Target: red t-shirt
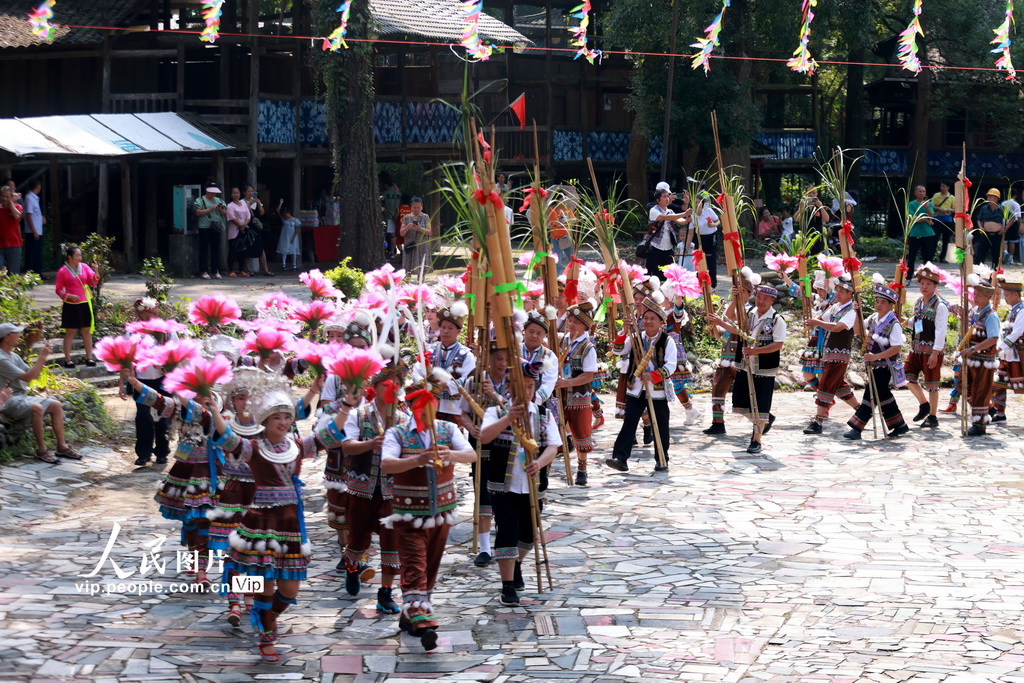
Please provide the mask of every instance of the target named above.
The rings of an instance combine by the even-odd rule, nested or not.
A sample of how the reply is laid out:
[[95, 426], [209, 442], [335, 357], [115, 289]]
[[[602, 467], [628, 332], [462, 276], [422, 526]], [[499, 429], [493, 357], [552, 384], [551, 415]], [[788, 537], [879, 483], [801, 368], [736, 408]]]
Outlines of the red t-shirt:
[[[23, 246], [20, 221], [19, 219], [15, 219], [7, 209], [0, 209], [0, 249], [14, 248]], [[14, 204], [19, 212], [23, 211], [21, 204]]]

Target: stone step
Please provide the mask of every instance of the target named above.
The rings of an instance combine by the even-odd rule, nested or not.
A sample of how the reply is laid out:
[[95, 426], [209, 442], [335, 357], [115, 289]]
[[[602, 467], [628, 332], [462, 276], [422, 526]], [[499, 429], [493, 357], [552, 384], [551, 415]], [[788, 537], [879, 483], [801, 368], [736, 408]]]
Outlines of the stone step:
[[56, 367], [51, 368], [53, 372], [77, 377], [84, 380], [87, 379], [108, 376], [118, 377], [116, 373], [112, 373], [99, 361], [95, 367], [89, 367], [84, 364], [84, 356], [78, 360], [73, 359], [76, 364], [76, 369], [66, 369], [59, 365], [60, 361]]
[[[32, 350], [37, 353], [42, 348], [46, 341], [49, 341], [51, 346], [52, 352], [62, 352], [63, 346], [63, 338], [55, 338], [49, 340], [42, 340], [33, 344]], [[76, 335], [72, 341], [72, 351], [84, 350], [84, 341], [80, 335]]]
[[115, 374], [109, 374], [85, 378], [82, 379], [95, 387], [101, 395], [118, 394], [119, 377]]

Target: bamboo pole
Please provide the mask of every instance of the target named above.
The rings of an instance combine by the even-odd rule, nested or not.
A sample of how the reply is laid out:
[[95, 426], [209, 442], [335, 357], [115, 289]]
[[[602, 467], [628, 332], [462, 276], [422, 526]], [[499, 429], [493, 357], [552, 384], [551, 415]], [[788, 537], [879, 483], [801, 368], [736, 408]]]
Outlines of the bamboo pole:
[[[967, 228], [968, 194], [966, 183], [966, 153], [964, 145], [962, 156], [962, 162], [955, 188], [955, 241], [958, 255], [960, 276], [963, 286], [961, 297], [962, 316], [960, 320], [960, 348], [965, 347], [965, 341], [973, 333], [968, 324], [969, 299], [967, 279], [973, 270], [973, 262], [969, 232]], [[970, 414], [968, 395], [968, 359], [961, 355], [960, 361], [961, 367], [960, 384], [961, 396], [960, 411], [962, 436], [966, 436], [969, 428]]]
[[[721, 223], [727, 266], [732, 278], [734, 289], [739, 291], [742, 285], [742, 277], [741, 270], [743, 265], [740, 247], [741, 241], [734, 199], [727, 191], [727, 185], [718, 132], [717, 112], [712, 110], [711, 115], [713, 135], [722, 201]], [[748, 374], [748, 390], [755, 440], [760, 441], [762, 430], [754, 383], [755, 378], [750, 359], [742, 358], [743, 367]], [[736, 310], [736, 322], [741, 342], [749, 340], [747, 312], [744, 305], [737, 305]]]

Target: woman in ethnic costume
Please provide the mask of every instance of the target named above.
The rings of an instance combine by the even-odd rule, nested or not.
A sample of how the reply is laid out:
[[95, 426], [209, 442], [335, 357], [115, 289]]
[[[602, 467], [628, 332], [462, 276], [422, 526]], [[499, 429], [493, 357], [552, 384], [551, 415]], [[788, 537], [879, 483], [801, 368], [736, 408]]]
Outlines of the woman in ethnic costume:
[[224, 450], [227, 459], [248, 463], [257, 487], [252, 502], [239, 525], [230, 535], [230, 568], [239, 574], [265, 577], [264, 592], [256, 596], [250, 617], [258, 638], [260, 652], [266, 663], [280, 660], [274, 646], [278, 636], [277, 619], [289, 606], [295, 604], [301, 581], [306, 579], [311, 549], [306, 533], [299, 476], [303, 459], [314, 457], [319, 450], [339, 447], [343, 437], [343, 426], [353, 405], [343, 400], [342, 408], [332, 421], [316, 430], [316, 434], [298, 439], [291, 432], [296, 413], [288, 383], [276, 377], [267, 377], [268, 386], [252, 399], [252, 414], [264, 428], [263, 438], [244, 438], [235, 433], [219, 413], [214, 415], [217, 436], [214, 443]]
[[[158, 419], [174, 418], [178, 426], [178, 443], [173, 464], [165, 476], [155, 496], [163, 518], [182, 521], [181, 539], [194, 559], [194, 566], [186, 572], [195, 574], [196, 583], [207, 585], [211, 583], [206, 575], [210, 521], [207, 515], [217, 505], [218, 452], [212, 441], [214, 422], [211, 411], [193, 400], [175, 399], [165, 396], [141, 383], [133, 374], [129, 372], [128, 379], [135, 391], [135, 401], [154, 410]], [[211, 357], [217, 353], [227, 354], [232, 362], [238, 359], [237, 347], [224, 341], [230, 339], [218, 335], [204, 340], [204, 354]], [[219, 405], [213, 412], [219, 415]]]

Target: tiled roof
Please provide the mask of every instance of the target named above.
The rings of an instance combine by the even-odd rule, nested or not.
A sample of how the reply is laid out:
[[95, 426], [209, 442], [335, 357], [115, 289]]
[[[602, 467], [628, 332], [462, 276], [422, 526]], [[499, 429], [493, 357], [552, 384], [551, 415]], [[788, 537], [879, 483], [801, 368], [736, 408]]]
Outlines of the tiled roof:
[[[460, 0], [371, 0], [371, 10], [381, 29], [381, 34], [404, 34], [458, 40], [462, 35], [464, 28], [462, 7]], [[531, 43], [529, 39], [497, 19], [483, 12], [480, 19], [479, 30], [481, 37], [486, 40], [527, 45]]]
[[[74, 29], [58, 26], [51, 41], [42, 41], [31, 34], [27, 16], [37, 4], [36, 0], [0, 0], [0, 48], [21, 48], [47, 45], [68, 46], [95, 44], [103, 41], [105, 31], [94, 29]], [[91, 26], [104, 25], [102, 0], [65, 0], [54, 5], [54, 23], [75, 26]], [[144, 4], [144, 0], [110, 0], [106, 26], [125, 26]]]

